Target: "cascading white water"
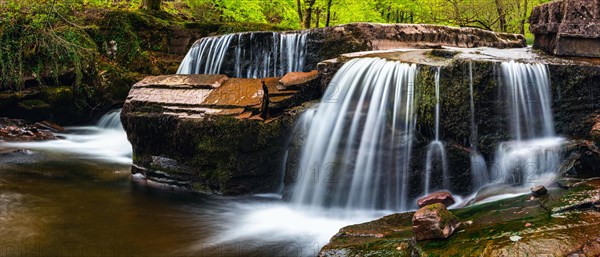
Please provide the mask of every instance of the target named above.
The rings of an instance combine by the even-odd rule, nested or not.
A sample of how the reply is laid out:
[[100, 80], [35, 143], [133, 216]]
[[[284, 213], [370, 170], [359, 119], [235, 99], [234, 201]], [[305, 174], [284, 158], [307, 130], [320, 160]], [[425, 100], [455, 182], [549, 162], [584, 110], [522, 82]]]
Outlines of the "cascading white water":
[[204, 38], [194, 44], [182, 61], [178, 69], [177, 74], [220, 74], [222, 64], [226, 53], [234, 36], [231, 34], [219, 37], [210, 37]]
[[[228, 75], [242, 78], [276, 77], [282, 76], [288, 72], [304, 71], [308, 32], [290, 33], [264, 32], [251, 32], [249, 33], [241, 33], [215, 37], [204, 38], [194, 44], [180, 65], [177, 74], [209, 74], [232, 73]], [[234, 67], [224, 67], [225, 62]]]
[[448, 165], [447, 161], [445, 148], [444, 143], [440, 141], [439, 136], [440, 102], [440, 83], [441, 67], [438, 67], [435, 74], [435, 95], [436, 99], [435, 114], [435, 140], [430, 143], [427, 148], [425, 167], [424, 192], [426, 194], [428, 194], [431, 187], [431, 178], [433, 170], [434, 158], [439, 162], [440, 168], [442, 172], [442, 189], [449, 189]]
[[407, 208], [408, 176], [412, 146], [413, 131], [416, 123], [415, 108], [415, 81], [417, 70], [416, 65], [388, 61], [377, 58], [357, 58], [349, 61], [336, 73], [316, 111], [305, 138], [301, 154], [297, 181], [292, 193], [292, 201], [297, 204], [315, 207], [337, 207], [341, 208], [371, 210], [378, 209], [403, 210]]
[[15, 143], [7, 143], [7, 147], [14, 147], [34, 150], [47, 151], [54, 153], [64, 153], [111, 162], [120, 163], [131, 163], [132, 149], [131, 145], [127, 139], [127, 135], [122, 126], [120, 119], [120, 110], [114, 110], [104, 115], [99, 121], [96, 126], [68, 127], [68, 133], [56, 134], [64, 139], [37, 142]]
[[469, 139], [471, 148], [470, 158], [471, 164], [471, 172], [473, 189], [476, 190], [489, 183], [489, 175], [487, 167], [485, 160], [481, 154], [478, 150], [477, 141], [478, 143], [478, 129], [475, 120], [475, 108], [473, 86], [473, 75], [472, 62], [469, 62], [469, 81], [470, 103], [470, 114], [471, 112], [470, 122], [471, 134]]
[[511, 134], [515, 140], [500, 143], [496, 153], [496, 162], [494, 168], [496, 182], [520, 184], [529, 183], [538, 183], [541, 176], [545, 174], [554, 174], [558, 169], [561, 162], [560, 146], [563, 140], [555, 135], [551, 102], [550, 82], [547, 67], [542, 64], [528, 64], [512, 62], [501, 63], [502, 79], [507, 88], [509, 101], [508, 105], [511, 125]]

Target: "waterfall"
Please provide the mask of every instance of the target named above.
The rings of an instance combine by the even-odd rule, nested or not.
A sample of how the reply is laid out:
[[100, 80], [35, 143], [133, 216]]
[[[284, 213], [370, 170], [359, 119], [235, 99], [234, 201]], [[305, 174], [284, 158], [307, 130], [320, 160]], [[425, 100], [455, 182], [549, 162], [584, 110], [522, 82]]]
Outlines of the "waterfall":
[[232, 34], [221, 36], [203, 38], [194, 44], [180, 65], [177, 74], [224, 74], [241, 78], [280, 77], [289, 72], [304, 71], [305, 63], [308, 32], [304, 31], [297, 33], [255, 32]]
[[6, 144], [12, 147], [43, 151], [54, 153], [64, 153], [70, 156], [74, 156], [95, 159], [113, 163], [127, 164], [131, 163], [132, 147], [122, 126], [120, 119], [120, 109], [111, 111], [106, 114], [93, 126], [67, 127], [67, 133], [60, 133], [56, 134], [62, 139], [36, 142], [12, 143]]
[[226, 35], [221, 37], [210, 37], [204, 38], [194, 44], [187, 54], [184, 58], [178, 69], [177, 74], [218, 74], [220, 73], [224, 58], [233, 37], [233, 35]]
[[405, 210], [407, 206], [408, 183], [413, 133], [416, 124], [415, 107], [415, 79], [417, 72], [417, 66], [375, 58], [357, 58], [349, 61], [338, 71], [329, 85], [322, 101], [318, 106], [310, 124], [302, 147], [296, 183], [291, 199], [296, 204], [317, 207], [331, 207], [372, 210], [376, 209]]
[[434, 161], [434, 157], [437, 157], [438, 163], [442, 167], [438, 167], [442, 170], [442, 183], [443, 189], [448, 189], [449, 187], [448, 167], [445, 148], [444, 144], [440, 141], [439, 136], [440, 102], [440, 81], [441, 67], [437, 67], [435, 75], [435, 95], [436, 99], [435, 112], [435, 140], [430, 143], [427, 148], [425, 168], [424, 191], [425, 194], [428, 194], [431, 187], [431, 179]]
[[121, 113], [119, 108], [118, 110], [114, 110], [109, 112], [102, 116], [100, 120], [98, 121], [96, 126], [103, 129], [112, 129], [117, 130], [124, 131], [120, 118]]
[[496, 152], [496, 161], [495, 165], [496, 182], [520, 184], [529, 183], [538, 183], [543, 174], [555, 174], [561, 162], [560, 146], [563, 139], [556, 137], [554, 129], [553, 116], [551, 108], [551, 97], [549, 76], [546, 66], [541, 64], [528, 64], [512, 62], [502, 62], [501, 67], [502, 78], [507, 90], [511, 133], [513, 140], [500, 143]]
[[486, 161], [478, 150], [477, 141], [478, 143], [478, 129], [475, 120], [475, 109], [473, 83], [473, 75], [472, 62], [469, 62], [469, 82], [470, 104], [470, 114], [471, 112], [470, 123], [471, 133], [469, 141], [470, 141], [471, 153], [470, 152], [471, 170], [473, 190], [477, 190], [489, 182], [489, 176]]

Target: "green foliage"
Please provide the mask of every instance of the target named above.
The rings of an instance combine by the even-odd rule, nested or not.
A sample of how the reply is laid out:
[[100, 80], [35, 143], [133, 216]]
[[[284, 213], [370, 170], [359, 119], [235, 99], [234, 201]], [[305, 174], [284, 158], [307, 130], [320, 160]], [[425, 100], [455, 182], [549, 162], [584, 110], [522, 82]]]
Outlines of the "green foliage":
[[[98, 54], [130, 70], [142, 73], [154, 73], [145, 64], [152, 63], [151, 51], [161, 51], [162, 43], [153, 44], [165, 36], [161, 31], [175, 21], [188, 24], [216, 24], [216, 29], [207, 31], [218, 34], [252, 30], [280, 30], [286, 28], [296, 29], [301, 28], [302, 20], [310, 9], [312, 27], [325, 25], [329, 15], [329, 25], [357, 22], [410, 23], [430, 23], [474, 27], [516, 33], [525, 33], [530, 44], [532, 37], [528, 32], [528, 17], [533, 7], [548, 0], [393, 0], [316, 0], [311, 6], [312, 0], [183, 0], [163, 1], [161, 11], [141, 10], [143, 0], [0, 0], [0, 10], [4, 16], [0, 21], [0, 88], [11, 88], [18, 89], [24, 87], [24, 78], [33, 78], [44, 84], [52, 82], [58, 83], [59, 75], [72, 70], [79, 85], [86, 72], [93, 72], [93, 63]], [[113, 56], [106, 53], [115, 41], [117, 49]], [[140, 30], [157, 32], [141, 34]], [[248, 27], [248, 23], [255, 24]]]
[[65, 0], [61, 5], [43, 1], [37, 4], [26, 1], [13, 2], [9, 0], [8, 4], [2, 6], [1, 11], [6, 14], [6, 19], [0, 19], [0, 88], [9, 88], [18, 89], [24, 86], [24, 78], [35, 78], [43, 85], [52, 80], [58, 84], [59, 75], [70, 71], [75, 72], [77, 83], [80, 83], [84, 75], [90, 67], [89, 60], [94, 60], [94, 42], [79, 28], [68, 24], [64, 17], [65, 13], [61, 14], [70, 2]]

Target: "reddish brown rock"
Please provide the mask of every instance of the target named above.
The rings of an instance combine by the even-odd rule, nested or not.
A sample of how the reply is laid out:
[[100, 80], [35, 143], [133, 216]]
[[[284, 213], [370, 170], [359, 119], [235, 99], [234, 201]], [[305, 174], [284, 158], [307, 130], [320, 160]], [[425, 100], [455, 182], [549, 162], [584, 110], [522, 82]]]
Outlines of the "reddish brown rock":
[[453, 197], [451, 193], [445, 191], [441, 191], [439, 192], [435, 192], [428, 195], [424, 197], [418, 199], [417, 202], [418, 206], [421, 208], [425, 206], [433, 204], [440, 203], [446, 206], [446, 207], [451, 205], [455, 203], [455, 199]]
[[304, 85], [310, 81], [316, 79], [319, 75], [317, 70], [312, 70], [314, 71], [306, 72], [292, 72], [288, 73], [279, 80], [279, 82], [278, 89], [283, 90], [293, 86]]
[[592, 126], [591, 133], [592, 137], [598, 138], [600, 141], [600, 115], [598, 115], [593, 119], [594, 125]]
[[460, 224], [457, 217], [447, 210], [443, 204], [439, 203], [435, 203], [424, 207], [418, 210], [414, 215], [412, 219], [413, 225], [413, 230], [416, 240], [419, 241], [434, 239], [444, 239], [449, 237]]
[[53, 123], [49, 122], [44, 122], [33, 124], [28, 123], [24, 120], [14, 119], [0, 118], [0, 140], [13, 141], [33, 141], [50, 140], [57, 139], [53, 132], [60, 132], [60, 130], [65, 131], [61, 127]]

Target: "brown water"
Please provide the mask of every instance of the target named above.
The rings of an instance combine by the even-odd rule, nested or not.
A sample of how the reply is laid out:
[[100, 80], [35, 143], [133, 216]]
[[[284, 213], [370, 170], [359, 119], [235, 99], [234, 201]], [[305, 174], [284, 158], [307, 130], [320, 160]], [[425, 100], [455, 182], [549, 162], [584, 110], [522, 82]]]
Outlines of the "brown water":
[[231, 203], [242, 204], [250, 202], [269, 202], [269, 200], [250, 198], [232, 198], [228, 199], [191, 193], [175, 192], [141, 185], [129, 179], [130, 166], [82, 159], [67, 155], [20, 152], [0, 155], [0, 256], [248, 256], [257, 255], [285, 256], [285, 243], [281, 241], [269, 244], [259, 242], [211, 243], [209, 238], [218, 232], [217, 224], [224, 222], [223, 217]]

